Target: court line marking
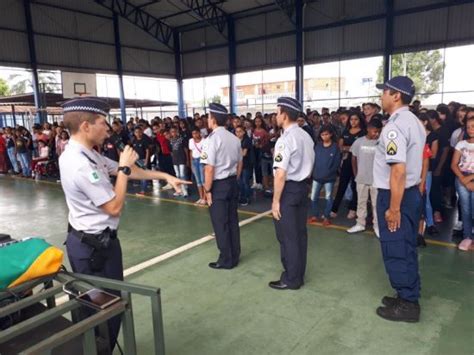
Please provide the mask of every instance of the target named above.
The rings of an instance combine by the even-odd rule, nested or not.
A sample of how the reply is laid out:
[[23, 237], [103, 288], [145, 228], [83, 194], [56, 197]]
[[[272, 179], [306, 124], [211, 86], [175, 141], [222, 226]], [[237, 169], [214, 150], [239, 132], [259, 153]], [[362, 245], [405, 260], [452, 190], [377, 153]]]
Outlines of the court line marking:
[[[203, 206], [195, 205], [194, 203], [185, 201], [180, 201], [173, 199], [151, 196], [146, 195], [144, 196], [138, 196], [135, 194], [127, 193], [127, 196], [132, 197], [136, 199], [148, 199], [158, 201], [163, 201], [177, 204], [186, 205], [192, 206], [198, 208], [208, 208], [208, 206]], [[349, 227], [338, 225], [333, 224], [328, 226], [324, 226], [320, 223], [308, 223], [309, 226], [318, 227], [326, 229], [331, 229], [343, 231], [347, 231]], [[425, 238], [427, 244], [446, 247], [449, 248], [457, 248], [457, 244]], [[59, 186], [59, 183], [41, 180], [37, 181], [29, 179], [13, 176], [8, 176], [8, 178], [38, 183], [47, 184], [55, 186]], [[238, 213], [255, 216], [259, 214], [257, 212], [238, 210]], [[366, 231], [359, 234], [375, 236], [372, 231]], [[271, 216], [263, 216], [266, 218], [274, 218]]]
[[[124, 278], [144, 270], [145, 269], [160, 263], [173, 257], [205, 243], [215, 238], [214, 234], [210, 234], [201, 238], [188, 243], [158, 256], [154, 257], [150, 259], [128, 268], [124, 270]], [[264, 217], [272, 212], [269, 210], [239, 222], [239, 227], [242, 227]], [[70, 299], [68, 295], [64, 295], [55, 299], [58, 305], [66, 302]]]
[[[153, 258], [148, 260], [126, 269], [124, 272], [124, 277], [126, 277], [148, 268], [182, 253], [195, 247], [205, 243], [215, 238], [214, 234], [210, 234], [201, 238], [189, 243], [183, 245], [177, 248]], [[252, 217], [239, 222], [239, 227], [242, 227], [257, 220], [262, 218], [271, 213], [271, 210], [258, 214]]]

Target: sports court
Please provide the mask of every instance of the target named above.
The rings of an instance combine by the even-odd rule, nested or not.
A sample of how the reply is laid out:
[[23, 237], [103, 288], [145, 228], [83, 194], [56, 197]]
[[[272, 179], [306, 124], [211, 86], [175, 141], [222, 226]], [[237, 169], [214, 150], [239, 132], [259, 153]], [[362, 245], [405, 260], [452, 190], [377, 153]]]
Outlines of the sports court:
[[[166, 349], [169, 354], [358, 354], [448, 354], [472, 354], [472, 332], [473, 300], [468, 296], [473, 290], [472, 253], [461, 253], [449, 242], [435, 241], [419, 252], [423, 309], [420, 324], [391, 323], [376, 317], [375, 310], [382, 296], [392, 292], [383, 268], [378, 240], [370, 233], [348, 236], [346, 232], [335, 227], [308, 226], [309, 240], [306, 285], [299, 291], [274, 292], [266, 284], [280, 273], [279, 251], [272, 220], [267, 217], [262, 217], [241, 227], [242, 261], [236, 269], [216, 271], [208, 268], [207, 263], [216, 257], [215, 240], [209, 240], [127, 276], [127, 281], [161, 287]], [[124, 253], [125, 275], [130, 268], [212, 234], [208, 209], [168, 198], [150, 197], [137, 197], [130, 195], [120, 225], [120, 238]], [[16, 236], [41, 236], [54, 245], [62, 246], [65, 236], [67, 209], [60, 185], [50, 182], [34, 182], [21, 179], [0, 178], [0, 188], [3, 232]], [[150, 324], [148, 309], [137, 297], [133, 303], [139, 355], [151, 353], [150, 328], [140, 324]], [[241, 211], [239, 218], [243, 221], [255, 216], [257, 212]], [[27, 207], [36, 222], [29, 223], [22, 213]]]

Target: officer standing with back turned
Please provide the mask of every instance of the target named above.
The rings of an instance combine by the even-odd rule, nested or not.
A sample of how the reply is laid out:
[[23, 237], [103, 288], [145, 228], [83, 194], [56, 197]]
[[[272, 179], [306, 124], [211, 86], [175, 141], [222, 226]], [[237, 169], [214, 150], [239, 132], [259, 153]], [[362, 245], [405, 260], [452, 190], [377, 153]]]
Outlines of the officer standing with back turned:
[[397, 292], [396, 297], [383, 297], [382, 302], [385, 307], [378, 307], [376, 312], [382, 318], [393, 321], [418, 322], [420, 315], [420, 307], [418, 301], [420, 294], [420, 277], [418, 271], [417, 238], [417, 231], [422, 209], [422, 198], [418, 187], [421, 177], [423, 152], [426, 139], [425, 129], [416, 116], [410, 112], [408, 106], [416, 92], [413, 81], [405, 76], [397, 76], [382, 84], [376, 86], [384, 91], [381, 100], [384, 111], [390, 114], [389, 121], [383, 129], [378, 142], [374, 164], [374, 186], [378, 188], [377, 205], [377, 214], [379, 222], [381, 248], [384, 263], [391, 285]]
[[313, 139], [303, 129], [299, 127], [296, 121], [302, 109], [301, 104], [295, 99], [288, 97], [280, 97], [277, 102], [277, 125], [283, 129], [282, 135], [277, 141], [275, 147], [273, 169], [274, 167], [274, 191], [272, 209], [277, 238], [280, 244], [281, 254], [281, 259], [284, 269], [279, 280], [270, 282], [269, 286], [277, 290], [298, 289], [304, 284], [304, 277], [306, 268], [307, 246], [307, 226], [306, 222], [308, 205], [308, 186], [305, 180], [312, 174], [315, 156]]
[[217, 245], [220, 253], [217, 261], [209, 263], [209, 267], [216, 269], [232, 269], [238, 265], [240, 254], [240, 231], [237, 211], [238, 205], [238, 181], [242, 168], [242, 157], [240, 140], [226, 129], [228, 114], [227, 110], [222, 104], [213, 103], [209, 104], [209, 116], [208, 125], [212, 132], [204, 141], [201, 156], [201, 163], [205, 164], [204, 173], [204, 186]]
[[[144, 180], [159, 179], [167, 180], [176, 190], [180, 190], [180, 185], [186, 182], [164, 173], [156, 171], [143, 170], [134, 165], [139, 156], [131, 147], [126, 146], [120, 156], [118, 163], [103, 156], [93, 149], [96, 145], [101, 147], [108, 134], [107, 116], [110, 108], [107, 103], [96, 97], [82, 97], [67, 101], [63, 105], [65, 126], [71, 132], [71, 138], [59, 160], [61, 181], [69, 211], [68, 219], [69, 223], [66, 245], [68, 258], [73, 272], [104, 277], [123, 281], [122, 251], [117, 233], [120, 215], [124, 205], [128, 179]], [[120, 315], [108, 322], [112, 350], [114, 348], [120, 327]], [[117, 176], [115, 186], [110, 183], [110, 175]]]

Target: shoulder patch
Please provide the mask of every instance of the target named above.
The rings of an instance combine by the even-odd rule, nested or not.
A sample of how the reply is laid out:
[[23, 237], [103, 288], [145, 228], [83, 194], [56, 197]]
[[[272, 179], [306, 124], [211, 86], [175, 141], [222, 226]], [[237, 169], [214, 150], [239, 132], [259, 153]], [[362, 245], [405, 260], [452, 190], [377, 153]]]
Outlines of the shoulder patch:
[[96, 183], [100, 181], [100, 176], [97, 171], [96, 172], [95, 170], [90, 173], [89, 179], [91, 183]]
[[397, 146], [394, 141], [390, 141], [388, 145], [387, 146], [387, 151], [386, 149], [387, 155], [388, 155], [392, 156], [397, 154], [398, 147]]
[[283, 156], [281, 154], [277, 154], [275, 157], [274, 161], [278, 163], [281, 162], [283, 160]]
[[393, 140], [397, 138], [398, 137], [398, 133], [394, 130], [392, 130], [387, 133], [387, 137], [389, 140]]
[[207, 153], [206, 152], [202, 152], [201, 157], [202, 160], [206, 160], [208, 157]]

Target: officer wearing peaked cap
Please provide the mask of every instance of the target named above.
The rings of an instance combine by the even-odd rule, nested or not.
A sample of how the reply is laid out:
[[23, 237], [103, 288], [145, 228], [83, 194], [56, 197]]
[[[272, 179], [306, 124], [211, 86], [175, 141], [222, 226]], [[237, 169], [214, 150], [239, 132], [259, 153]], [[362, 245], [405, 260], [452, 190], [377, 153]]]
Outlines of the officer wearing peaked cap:
[[306, 266], [307, 246], [307, 228], [306, 224], [308, 200], [308, 186], [305, 180], [311, 175], [315, 159], [313, 139], [296, 123], [299, 114], [302, 110], [301, 105], [297, 100], [289, 97], [280, 97], [277, 103], [277, 124], [284, 130], [282, 136], [276, 141], [274, 156], [274, 193], [272, 207], [272, 211], [277, 238], [280, 244], [281, 254], [281, 260], [284, 270], [279, 280], [270, 282], [269, 286], [277, 290], [298, 289], [303, 285]]
[[379, 224], [381, 249], [384, 263], [391, 285], [397, 292], [396, 297], [385, 297], [381, 300], [384, 306], [377, 308], [377, 314], [384, 319], [395, 321], [418, 322], [420, 314], [420, 307], [418, 301], [420, 294], [420, 277], [418, 271], [417, 246], [417, 229], [422, 210], [422, 199], [418, 186], [421, 180], [422, 158], [426, 139], [426, 135], [424, 127], [414, 114], [409, 111], [408, 107], [415, 93], [415, 88], [412, 80], [405, 76], [397, 76], [384, 83], [376, 86], [384, 91], [381, 98], [383, 109], [390, 114], [389, 121], [383, 129], [380, 136], [374, 161], [374, 186], [378, 188], [377, 205], [377, 213]]
[[216, 269], [231, 269], [238, 266], [240, 254], [240, 231], [237, 211], [238, 205], [238, 181], [242, 168], [242, 157], [240, 140], [225, 128], [228, 116], [228, 112], [225, 106], [212, 102], [209, 106], [209, 117], [208, 124], [212, 132], [204, 141], [201, 156], [201, 163], [205, 165], [205, 177], [204, 185], [212, 223], [215, 234], [217, 246], [219, 250], [219, 256], [216, 262], [209, 263], [209, 267]]
[[[122, 252], [117, 233], [120, 214], [124, 205], [128, 179], [165, 179], [178, 191], [181, 184], [188, 183], [161, 172], [143, 170], [134, 165], [138, 157], [131, 147], [126, 146], [118, 163], [101, 155], [92, 148], [96, 146], [101, 146], [106, 138], [108, 129], [106, 118], [110, 108], [107, 103], [96, 97], [83, 97], [69, 100], [63, 104], [64, 124], [71, 134], [71, 138], [59, 160], [61, 183], [69, 210], [68, 220], [69, 225], [66, 243], [67, 254], [73, 272], [100, 276], [119, 280], [123, 280]], [[115, 344], [120, 327], [120, 317], [115, 317], [108, 323], [112, 350]], [[110, 183], [109, 175], [117, 176], [115, 187]]]

